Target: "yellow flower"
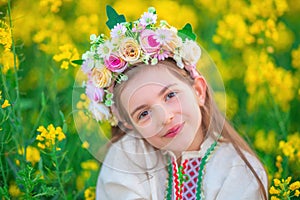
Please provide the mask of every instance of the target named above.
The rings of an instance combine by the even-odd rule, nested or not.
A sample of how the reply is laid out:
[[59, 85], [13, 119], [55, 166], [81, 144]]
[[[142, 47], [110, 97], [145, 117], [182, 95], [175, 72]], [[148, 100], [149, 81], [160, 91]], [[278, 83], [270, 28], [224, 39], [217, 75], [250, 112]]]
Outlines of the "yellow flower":
[[292, 65], [295, 69], [296, 68], [300, 69], [300, 46], [298, 46], [298, 48], [294, 50], [293, 49], [291, 54], [292, 56]]
[[89, 144], [87, 141], [84, 141], [81, 146], [83, 146], [81, 147], [85, 149], [89, 148], [90, 145]]
[[85, 200], [94, 200], [95, 198], [95, 188], [94, 187], [91, 187], [87, 188], [84, 192], [84, 196]]
[[85, 170], [91, 170], [95, 171], [98, 170], [99, 166], [97, 162], [94, 160], [89, 160], [81, 163], [81, 168]]
[[271, 196], [271, 200], [281, 200], [279, 198], [275, 196]]
[[292, 178], [293, 177], [288, 177], [285, 181], [286, 184], [289, 184]]
[[284, 155], [292, 159], [292, 160], [294, 159], [294, 155], [295, 149], [292, 144], [288, 143], [290, 142], [280, 141], [279, 144], [279, 149], [281, 149]]
[[78, 190], [82, 190], [84, 188], [85, 184], [85, 183], [91, 176], [91, 172], [89, 171], [84, 170], [82, 171], [81, 171], [79, 176], [77, 176], [76, 181], [76, 187]]
[[276, 147], [276, 133], [274, 131], [270, 131], [266, 134], [263, 130], [259, 130], [255, 135], [255, 139], [254, 144], [256, 148], [260, 150], [265, 152], [270, 153], [274, 151]]
[[32, 165], [34, 165], [38, 162], [40, 161], [40, 153], [38, 149], [34, 147], [30, 146], [29, 145], [26, 149], [26, 160], [32, 163]]
[[1, 107], [4, 109], [5, 108], [11, 105], [8, 100], [5, 100]]
[[9, 191], [8, 191], [11, 196], [15, 198], [19, 197], [21, 194], [21, 192], [18, 186], [14, 183], [9, 186]]
[[279, 179], [276, 178], [272, 181], [274, 181], [274, 185], [277, 186], [279, 186], [280, 182], [281, 183]]
[[97, 68], [94, 68], [91, 75], [92, 76], [92, 80], [96, 86], [101, 88], [109, 86], [111, 83], [112, 75], [111, 71], [106, 68], [107, 67], [102, 67], [101, 69]]
[[138, 60], [140, 56], [141, 51], [140, 48], [139, 44], [132, 38], [127, 38], [123, 39], [121, 44], [120, 45], [119, 50], [121, 58], [128, 62], [133, 62]]
[[45, 149], [46, 148], [45, 144], [43, 144], [39, 142], [37, 146], [41, 149]]
[[56, 134], [58, 141], [61, 141], [66, 138], [65, 134], [63, 133], [61, 127], [57, 127], [56, 130]]
[[[1, 52], [0, 50], [0, 64], [2, 64], [2, 73], [6, 74], [8, 70], [14, 70], [14, 55], [11, 51], [7, 51]], [[17, 70], [19, 66], [19, 61], [17, 57], [16, 58], [16, 66]]]
[[[250, 95], [248, 102], [248, 107], [249, 111], [252, 111], [256, 105], [262, 105], [266, 104], [266, 95], [270, 95], [274, 100], [284, 111], [288, 110], [290, 106], [290, 102], [294, 97], [295, 93], [294, 91], [296, 86], [295, 83], [296, 81], [293, 76], [291, 72], [281, 67], [276, 67], [274, 62], [270, 56], [267, 52], [263, 51], [259, 53], [253, 50], [245, 50], [244, 53], [244, 60], [247, 66], [245, 77], [245, 82], [247, 91]], [[284, 82], [286, 84], [281, 84]]]
[[15, 162], [17, 166], [20, 166], [20, 160], [16, 159], [15, 158]]
[[300, 187], [300, 181], [297, 181], [293, 183], [289, 186], [289, 189], [293, 191], [299, 189]]
[[59, 47], [60, 52], [52, 57], [57, 62], [61, 62], [62, 60], [62, 63], [60, 67], [63, 69], [68, 69], [69, 67], [69, 65], [71, 65], [75, 67], [76, 65], [71, 62], [73, 60], [78, 60], [79, 58], [79, 54], [77, 49], [70, 44], [66, 44]]
[[298, 190], [296, 190], [294, 195], [297, 197], [299, 197], [300, 193], [300, 191]]
[[280, 190], [274, 188], [276, 187], [272, 186], [271, 187], [269, 191], [269, 192], [271, 195], [276, 194], [280, 194]]
[[12, 43], [12, 40], [10, 28], [9, 26], [5, 21], [1, 20], [0, 21], [0, 45], [3, 45], [4, 47], [4, 51], [10, 51]]
[[56, 13], [60, 11], [60, 7], [62, 6], [62, 0], [41, 0], [39, 6], [40, 4], [40, 8], [41, 10], [45, 10], [46, 13], [48, 9], [49, 10], [54, 13]]
[[243, 16], [239, 14], [231, 14], [224, 15], [223, 19], [218, 22], [218, 25], [215, 36], [219, 36], [214, 39], [214, 41], [218, 42], [222, 40], [227, 42], [231, 42], [233, 47], [239, 49], [243, 48], [246, 45], [252, 42], [253, 42], [253, 40], [249, 32], [248, 27]]
[[[66, 137], [62, 130], [62, 128], [58, 126], [58, 127], [55, 128], [53, 124], [51, 124], [47, 126], [47, 130], [44, 126], [39, 126], [37, 130], [41, 134], [37, 135], [36, 140], [39, 141], [37, 145], [40, 149], [47, 149], [51, 150], [54, 145], [56, 145], [56, 142], [59, 141], [59, 142], [65, 139]], [[58, 151], [61, 150], [60, 148], [56, 147], [55, 149]]]
[[39, 134], [36, 138], [36, 140], [40, 141], [44, 141], [44, 137], [43, 137], [40, 135]]

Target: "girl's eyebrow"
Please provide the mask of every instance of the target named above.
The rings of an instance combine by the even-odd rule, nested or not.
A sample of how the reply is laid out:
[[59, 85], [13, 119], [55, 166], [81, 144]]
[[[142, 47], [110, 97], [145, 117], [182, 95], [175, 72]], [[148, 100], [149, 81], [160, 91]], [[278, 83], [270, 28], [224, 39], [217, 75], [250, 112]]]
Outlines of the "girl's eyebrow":
[[171, 84], [170, 84], [166, 86], [159, 92], [158, 96], [160, 96], [164, 94], [169, 88], [177, 84], [175, 83]]
[[[158, 96], [160, 96], [164, 94], [169, 88], [177, 84], [175, 82], [174, 84], [170, 84], [166, 86], [159, 92]], [[131, 117], [138, 111], [148, 106], [146, 104], [142, 104], [144, 105], [141, 105], [134, 109], [132, 113], [131, 112]]]

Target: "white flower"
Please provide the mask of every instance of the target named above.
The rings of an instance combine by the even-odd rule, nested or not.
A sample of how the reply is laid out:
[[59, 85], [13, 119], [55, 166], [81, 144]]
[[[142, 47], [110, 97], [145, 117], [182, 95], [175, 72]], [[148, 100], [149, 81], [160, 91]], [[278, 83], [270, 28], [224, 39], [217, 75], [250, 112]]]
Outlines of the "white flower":
[[111, 118], [111, 114], [109, 109], [106, 105], [102, 103], [98, 103], [94, 101], [91, 101], [89, 105], [89, 109], [91, 112], [95, 120], [98, 121], [109, 120]]
[[190, 64], [195, 65], [197, 65], [196, 64], [200, 58], [201, 54], [201, 49], [195, 41], [190, 40], [186, 39], [182, 46], [181, 51], [181, 53], [180, 53], [183, 60]]
[[91, 34], [90, 36], [91, 44], [96, 43], [100, 38], [100, 36], [97, 37], [95, 34]]
[[141, 17], [140, 21], [141, 25], [146, 26], [151, 24], [155, 24], [157, 19], [157, 15], [149, 12], [145, 12]]
[[183, 64], [181, 56], [177, 54], [174, 54], [173, 58], [176, 62], [178, 67], [181, 69], [185, 68], [184, 67], [184, 64]]
[[114, 26], [115, 27], [111, 30], [111, 34], [110, 32], [112, 38], [115, 38], [125, 35], [127, 29], [126, 28], [123, 24], [119, 24], [118, 22], [118, 24]]
[[85, 60], [89, 59], [93, 59], [94, 55], [94, 52], [88, 51], [87, 51], [82, 55], [82, 59]]
[[82, 56], [82, 58], [84, 61], [82, 65], [82, 68], [81, 68], [84, 73], [88, 74], [93, 68], [95, 64], [94, 57], [94, 52], [86, 51], [88, 52], [85, 52]]
[[155, 31], [156, 35], [152, 37], [157, 40], [156, 41], [162, 45], [166, 45], [170, 43], [172, 41], [173, 37], [173, 33], [168, 29], [161, 28], [163, 29], [158, 29]]
[[100, 43], [97, 49], [97, 52], [101, 58], [105, 58], [109, 56], [111, 53], [113, 49], [113, 44], [108, 40], [106, 40], [105, 43], [101, 44]]

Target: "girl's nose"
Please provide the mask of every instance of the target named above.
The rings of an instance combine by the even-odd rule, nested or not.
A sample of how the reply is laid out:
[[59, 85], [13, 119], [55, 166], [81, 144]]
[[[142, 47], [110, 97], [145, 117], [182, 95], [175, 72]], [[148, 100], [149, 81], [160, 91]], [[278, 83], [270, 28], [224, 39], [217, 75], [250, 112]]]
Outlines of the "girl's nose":
[[168, 124], [172, 122], [174, 118], [174, 113], [172, 111], [165, 108], [162, 110], [164, 110], [164, 114], [165, 116], [163, 122], [164, 125]]

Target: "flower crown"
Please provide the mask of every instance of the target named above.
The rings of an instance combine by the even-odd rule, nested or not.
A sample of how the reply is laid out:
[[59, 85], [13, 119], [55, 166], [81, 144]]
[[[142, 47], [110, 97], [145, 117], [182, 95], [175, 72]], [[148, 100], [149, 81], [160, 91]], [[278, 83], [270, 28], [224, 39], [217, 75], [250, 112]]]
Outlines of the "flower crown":
[[180, 31], [169, 25], [166, 21], [162, 20], [158, 26], [155, 25], [157, 20], [156, 10], [152, 7], [148, 8], [148, 12], [145, 12], [138, 20], [131, 22], [126, 22], [124, 15], [120, 15], [110, 6], [106, 7], [108, 19], [106, 23], [110, 30], [110, 38], [101, 33], [98, 37], [94, 34], [90, 35], [91, 45], [90, 50], [84, 53], [81, 60], [76, 62], [82, 64], [82, 70], [89, 77], [85, 84], [86, 88], [86, 94], [90, 100], [89, 109], [96, 120], [101, 121], [107, 120], [116, 125], [116, 118], [113, 116], [110, 108], [113, 103], [113, 95], [110, 91], [115, 82], [119, 83], [127, 80], [127, 76], [122, 73], [125, 69], [129, 68], [135, 64], [143, 62], [148, 65], [154, 65], [167, 58], [173, 58], [176, 62], [178, 67], [182, 69], [184, 68], [189, 71], [192, 78], [196, 77], [198, 74], [195, 67], [201, 55], [201, 50], [195, 41], [197, 36], [193, 33], [191, 24], [186, 24]]

